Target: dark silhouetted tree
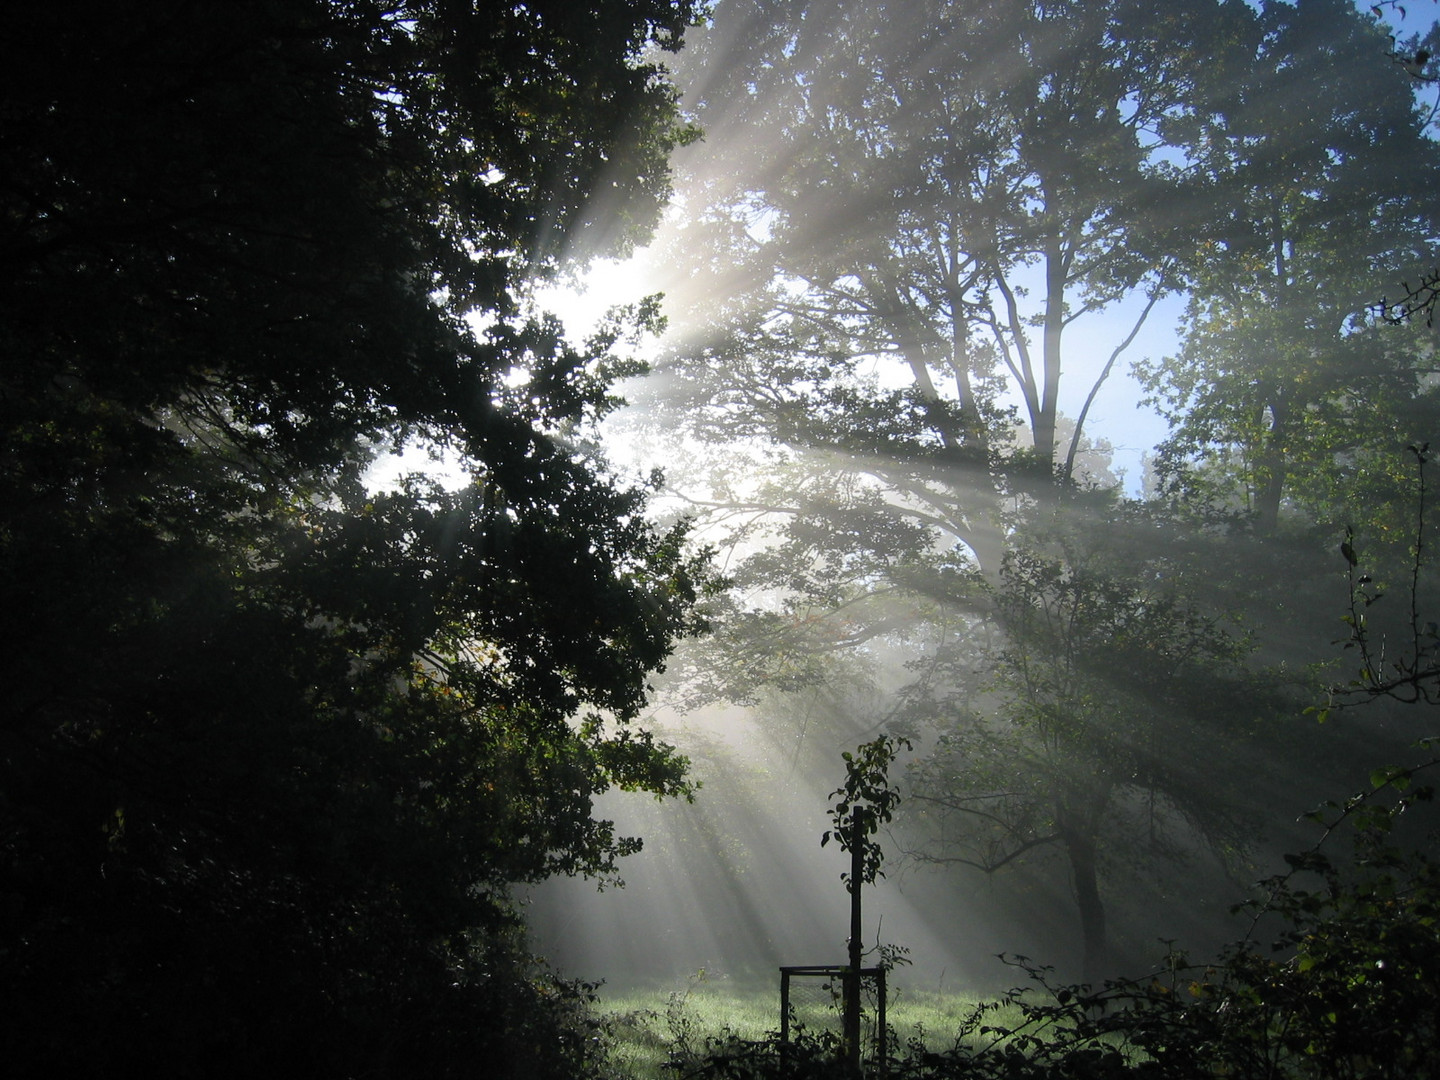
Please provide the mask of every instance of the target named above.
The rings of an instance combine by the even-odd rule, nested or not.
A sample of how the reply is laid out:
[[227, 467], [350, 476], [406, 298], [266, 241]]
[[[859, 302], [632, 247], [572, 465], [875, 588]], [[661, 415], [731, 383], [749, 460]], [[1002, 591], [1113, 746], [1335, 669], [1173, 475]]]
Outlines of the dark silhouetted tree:
[[[683, 761], [632, 722], [673, 641], [695, 625], [688, 610], [703, 576], [676, 532], [655, 532], [643, 519], [645, 493], [618, 483], [578, 440], [610, 405], [618, 330], [572, 348], [555, 321], [525, 313], [518, 298], [580, 257], [627, 250], [653, 223], [666, 190], [666, 156], [686, 135], [651, 47], [677, 44], [689, 3], [351, 3], [287, 0], [201, 5], [164, 1], [85, 6], [64, 2], [9, 12], [0, 54], [10, 84], [0, 105], [0, 439], [0, 683], [5, 689], [0, 735], [0, 1051], [14, 1075], [450, 1075], [480, 1067], [496, 1075], [576, 1075], [593, 1057], [574, 994], [532, 982], [509, 896], [510, 884], [561, 872], [605, 875], [636, 843], [591, 814], [593, 796], [611, 786], [684, 793]], [[378, 494], [362, 482], [374, 454], [410, 440], [450, 451], [469, 481], [455, 492], [418, 477]]]

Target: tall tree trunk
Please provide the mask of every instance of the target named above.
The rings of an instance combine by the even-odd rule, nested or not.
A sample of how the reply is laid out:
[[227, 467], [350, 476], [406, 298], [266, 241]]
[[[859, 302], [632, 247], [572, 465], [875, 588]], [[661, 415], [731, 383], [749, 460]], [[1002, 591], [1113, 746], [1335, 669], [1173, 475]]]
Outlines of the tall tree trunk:
[[1095, 984], [1107, 974], [1108, 946], [1105, 913], [1098, 886], [1096, 863], [1096, 842], [1088, 829], [1064, 828], [1062, 834], [1070, 865], [1074, 892], [1078, 910], [1082, 943], [1082, 981]]
[[[1255, 501], [1258, 531], [1263, 535], [1273, 534], [1278, 526], [1279, 511], [1286, 479], [1286, 464], [1289, 418], [1289, 408], [1283, 386], [1272, 383], [1262, 392], [1267, 400], [1263, 406], [1269, 413], [1268, 429], [1263, 433], [1256, 468]], [[1272, 200], [1270, 224], [1276, 299], [1281, 311], [1288, 307], [1292, 289], [1284, 221], [1277, 198]], [[1271, 341], [1270, 346], [1273, 355], [1280, 355], [1280, 341]]]
[[1064, 327], [1066, 274], [1065, 255], [1058, 236], [1052, 236], [1046, 243], [1045, 264], [1046, 291], [1042, 332], [1042, 381], [1039, 414], [1036, 418], [1034, 431], [1035, 447], [1039, 460], [1052, 472], [1055, 464], [1058, 399], [1061, 376], [1061, 339]]
[[1257, 457], [1254, 494], [1257, 528], [1262, 535], [1272, 535], [1278, 526], [1278, 518], [1287, 476], [1288, 407], [1276, 393], [1268, 406], [1270, 422], [1262, 437], [1262, 443]]

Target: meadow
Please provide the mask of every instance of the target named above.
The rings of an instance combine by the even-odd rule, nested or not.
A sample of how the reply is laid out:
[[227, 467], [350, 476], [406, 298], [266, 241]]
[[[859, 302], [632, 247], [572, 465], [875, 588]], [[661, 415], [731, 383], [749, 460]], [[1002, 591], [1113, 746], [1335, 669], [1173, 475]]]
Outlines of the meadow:
[[[742, 983], [724, 978], [711, 979], [702, 972], [679, 984], [641, 986], [614, 990], [601, 987], [599, 1007], [608, 1022], [612, 1071], [626, 1080], [655, 1080], [674, 1075], [663, 1068], [667, 1060], [695, 1060], [705, 1049], [706, 1039], [729, 1036], [758, 1041], [780, 1029], [779, 981]], [[952, 1047], [966, 1018], [972, 1014], [982, 998], [892, 986], [887, 1002], [887, 1020], [895, 1047], [918, 1042], [934, 1051]], [[795, 1020], [811, 1032], [840, 1030], [839, 1002], [819, 984], [795, 994]], [[872, 1002], [866, 1004], [867, 1043], [873, 1036], [874, 1011]]]

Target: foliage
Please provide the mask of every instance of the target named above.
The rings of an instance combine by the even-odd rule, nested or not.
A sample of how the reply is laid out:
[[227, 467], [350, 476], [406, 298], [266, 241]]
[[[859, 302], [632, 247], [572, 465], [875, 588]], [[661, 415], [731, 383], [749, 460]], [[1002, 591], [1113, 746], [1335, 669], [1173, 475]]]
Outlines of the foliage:
[[[785, 588], [802, 557], [850, 582], [844, 571], [868, 564], [881, 579], [897, 557], [943, 539], [993, 574], [1004, 552], [1004, 497], [1046, 491], [1057, 470], [1065, 480], [1112, 482], [1104, 447], [1086, 439], [1084, 415], [1069, 424], [1060, 414], [1060, 388], [1072, 338], [1088, 330], [1087, 319], [1129, 298], [1126, 327], [1142, 321], [1177, 280], [1167, 270], [1174, 223], [1159, 209], [1176, 186], [1167, 158], [1169, 116], [1185, 113], [1196, 62], [1208, 53], [1208, 2], [1153, 6], [1119, 1], [995, 6], [954, 0], [900, 4], [822, 3], [792, 6], [729, 0], [681, 63], [696, 88], [689, 102], [708, 134], [679, 160], [686, 217], [673, 236], [674, 273], [687, 306], [649, 392], [663, 423], [714, 447], [760, 440], [773, 446], [775, 469], [738, 490], [716, 488], [715, 503], [729, 516], [770, 509], [777, 543], [804, 553], [772, 566], [771, 587]], [[1125, 330], [1098, 381], [1104, 381], [1133, 335]]]
[[1186, 273], [1191, 288], [1181, 350], [1163, 362], [1141, 365], [1143, 377], [1173, 428], [1159, 454], [1159, 470], [1168, 489], [1244, 510], [1262, 531], [1275, 531], [1282, 508], [1333, 523], [1357, 511], [1346, 503], [1356, 490], [1365, 490], [1372, 519], [1404, 512], [1403, 478], [1392, 469], [1394, 449], [1427, 436], [1436, 409], [1428, 374], [1433, 366], [1434, 337], [1418, 324], [1399, 329], [1368, 316], [1375, 297], [1433, 260], [1435, 223], [1431, 194], [1440, 175], [1440, 157], [1406, 71], [1381, 64], [1388, 42], [1378, 21], [1345, 0], [1309, 0], [1296, 4], [1268, 2], [1258, 17], [1236, 28], [1237, 40], [1201, 94], [1192, 154], [1200, 167], [1190, 195], [1197, 215]]
[[870, 839], [885, 824], [891, 821], [900, 800], [900, 793], [889, 781], [888, 772], [900, 751], [914, 748], [907, 738], [882, 735], [850, 752], [841, 754], [846, 766], [846, 779], [842, 787], [832, 793], [831, 828], [823, 833], [820, 846], [826, 846], [833, 837], [842, 851], [853, 852], [859, 847], [859, 881], [852, 881], [848, 872], [843, 877], [848, 891], [852, 892], [862, 884], [874, 884], [877, 878], [883, 876], [884, 853], [879, 844]]
[[[1435, 762], [1416, 768], [1378, 771], [1369, 790], [1316, 816], [1327, 826], [1325, 836], [1311, 849], [1290, 859], [1292, 869], [1263, 883], [1263, 895], [1247, 906], [1256, 916], [1256, 928], [1278, 921], [1282, 930], [1268, 947], [1251, 938], [1232, 946], [1215, 962], [1197, 966], [1176, 952], [1148, 978], [1079, 986], [1060, 985], [1023, 957], [1012, 960], [1029, 981], [996, 1001], [979, 1003], [959, 1025], [953, 1045], [937, 1050], [917, 1038], [885, 1065], [884, 1075], [928, 1080], [1132, 1077], [1142, 1080], [1195, 1080], [1215, 1076], [1352, 1080], [1363, 1077], [1432, 1077], [1440, 1073], [1434, 1003], [1440, 947], [1440, 867], [1424, 852], [1403, 850], [1389, 839], [1402, 814], [1431, 795], [1420, 779]], [[760, 1040], [716, 1039], [704, 1067], [687, 1069], [684, 1075], [733, 1078], [834, 1076], [835, 1047], [823, 1037], [802, 1037], [783, 1049], [773, 1036]], [[1322, 852], [1328, 838], [1351, 829], [1355, 857], [1336, 863]]]
[[[373, 4], [258, 0], [246, 3], [46, 4], [11, 13], [0, 56], [13, 81], [0, 108], [0, 281], [5, 291], [0, 379], [0, 685], [6, 687], [0, 742], [0, 1046], [13, 1073], [448, 1075], [470, 1059], [569, 1076], [592, 1067], [575, 1015], [585, 996], [533, 967], [516, 940], [508, 886], [555, 873], [606, 874], [639, 843], [592, 816], [592, 798], [610, 786], [684, 795], [684, 760], [633, 723], [674, 639], [697, 628], [690, 608], [706, 576], [678, 530], [657, 532], [643, 520], [646, 491], [624, 485], [582, 449], [586, 430], [615, 403], [608, 384], [631, 365], [616, 325], [573, 347], [556, 320], [526, 313], [523, 291], [588, 255], [626, 250], [659, 214], [667, 153], [688, 136], [649, 47], [676, 44], [689, 3]], [[409, 440], [454, 454], [469, 482], [456, 492], [415, 476], [382, 493], [366, 490], [369, 461]]]
[[1067, 862], [1080, 920], [1086, 977], [1095, 977], [1106, 963], [1107, 937], [1102, 885], [1126, 868], [1155, 860], [1185, 860], [1207, 844], [1233, 866], [1248, 846], [1245, 801], [1224, 774], [1243, 769], [1266, 715], [1275, 713], [1277, 691], [1246, 670], [1247, 641], [1202, 612], [1154, 562], [1059, 528], [1008, 555], [997, 586], [982, 585], [995, 613], [991, 639], [961, 641], [926, 665], [926, 678], [909, 689], [908, 717], [937, 731], [933, 749], [910, 766], [910, 823], [923, 829], [908, 853], [921, 862], [969, 866], [987, 873], [1016, 869], [1054, 851]]
[[[1434, 327], [1436, 305], [1440, 303], [1440, 271], [1432, 269], [1422, 274], [1415, 286], [1406, 281], [1401, 283], [1402, 295], [1396, 302], [1384, 297], [1373, 309], [1385, 320], [1398, 324], [1424, 317], [1427, 326]], [[1423, 38], [1417, 34], [1403, 40], [1393, 36], [1391, 58], [1411, 79], [1424, 84], [1440, 84], [1440, 58], [1436, 55], [1440, 47], [1440, 24], [1436, 24]], [[1403, 20], [1408, 10], [1396, 0], [1382, 0], [1370, 8], [1377, 15], [1398, 13]]]
[[[1407, 591], [1409, 603], [1403, 612], [1396, 613], [1392, 602], [1391, 620], [1376, 619], [1376, 605], [1387, 596], [1387, 585], [1376, 580], [1369, 551], [1364, 553], [1367, 566], [1362, 566], [1361, 541], [1353, 527], [1347, 527], [1339, 552], [1347, 564], [1349, 611], [1342, 619], [1349, 631], [1343, 648], [1356, 650], [1359, 667], [1348, 684], [1332, 688], [1331, 705], [1346, 706], [1385, 697], [1409, 704], [1435, 704], [1440, 688], [1440, 638], [1434, 621], [1422, 621], [1421, 612], [1432, 602], [1421, 590], [1427, 586], [1427, 536], [1430, 526], [1426, 469], [1431, 457], [1428, 443], [1406, 448], [1414, 464], [1414, 524], [1409, 550]], [[1317, 710], [1322, 720], [1329, 718], [1330, 708]]]
[[[1396, 534], [1407, 487], [1388, 445], [1431, 423], [1430, 344], [1418, 331], [1371, 326], [1362, 316], [1382, 283], [1431, 257], [1435, 153], [1406, 73], [1387, 64], [1384, 32], [1349, 3], [1074, 3], [772, 4], [723, 2], [689, 60], [691, 103], [708, 139], [684, 151], [675, 276], [688, 307], [653, 387], [656, 423], [673, 425], [698, 453], [746, 448], [745, 463], [683, 493], [731, 547], [733, 592], [688, 690], [746, 702], [868, 683], [884, 717], [938, 738], [922, 788], [935, 829], [925, 854], [993, 868], [1074, 846], [1091, 942], [1102, 941], [1105, 875], [1212, 852], [1234, 869], [1254, 834], [1244, 810], [1287, 801], [1255, 748], [1283, 683], [1302, 680], [1326, 621], [1329, 531], [1348, 514]], [[1108, 378], [1136, 327], [1177, 289], [1191, 295], [1185, 349], [1147, 370], [1175, 425], [1164, 461], [1173, 499], [1140, 506], [1119, 497], [1099, 446], [1084, 476], [1085, 405], [1067, 433], [1058, 405], [1082, 343], [1095, 350], [1094, 378]], [[1291, 667], [1264, 687], [1243, 671], [1241, 636], [1222, 632], [1239, 612], [1255, 627], [1262, 661]], [[1306, 739], [1285, 754], [1333, 765], [1338, 739]], [[1276, 529], [1281, 505], [1305, 511], [1294, 528]]]

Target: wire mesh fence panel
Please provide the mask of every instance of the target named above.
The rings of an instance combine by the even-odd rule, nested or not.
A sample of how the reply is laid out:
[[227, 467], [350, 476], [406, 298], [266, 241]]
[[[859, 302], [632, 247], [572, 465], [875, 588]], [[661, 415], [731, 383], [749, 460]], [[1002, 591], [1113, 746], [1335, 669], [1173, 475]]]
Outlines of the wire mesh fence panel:
[[[848, 970], [842, 966], [781, 967], [781, 1025], [782, 1043], [801, 1031], [811, 1037], [832, 1037], [838, 1045], [843, 1038], [844, 1024], [844, 985]], [[886, 1011], [884, 970], [876, 968], [860, 970], [862, 1008], [860, 1041], [863, 1058], [883, 1063], [886, 1053]]]
[[843, 1025], [843, 979], [837, 971], [833, 976], [798, 977], [791, 980], [788, 1001], [782, 1002], [782, 1007], [788, 1010], [792, 1030], [801, 1029], [812, 1034], [830, 1030], [839, 1036]]

